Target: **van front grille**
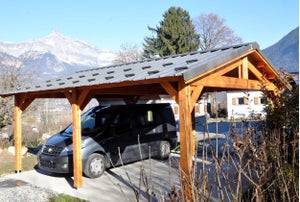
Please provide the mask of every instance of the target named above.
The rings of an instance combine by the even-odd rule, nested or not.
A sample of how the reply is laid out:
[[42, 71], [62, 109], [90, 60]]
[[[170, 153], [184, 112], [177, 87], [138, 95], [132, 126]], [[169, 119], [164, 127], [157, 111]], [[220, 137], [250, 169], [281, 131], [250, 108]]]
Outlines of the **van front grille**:
[[51, 145], [45, 145], [42, 151], [42, 153], [46, 155], [57, 156], [60, 154], [63, 149], [62, 147]]
[[56, 168], [56, 164], [53, 162], [45, 160], [40, 160], [40, 162], [39, 162], [42, 167], [51, 168], [53, 169]]

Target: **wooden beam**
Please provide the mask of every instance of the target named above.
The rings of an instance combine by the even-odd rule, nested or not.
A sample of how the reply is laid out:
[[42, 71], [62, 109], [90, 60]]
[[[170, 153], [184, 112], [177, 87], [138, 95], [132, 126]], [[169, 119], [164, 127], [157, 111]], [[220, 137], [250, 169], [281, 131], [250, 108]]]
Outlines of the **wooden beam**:
[[224, 67], [218, 69], [218, 71], [217, 71], [212, 75], [217, 76], [221, 76], [229, 72], [234, 69], [239, 68], [239, 66], [243, 65], [242, 64], [242, 60], [238, 59], [240, 60], [234, 61], [234, 62], [224, 66]]
[[88, 95], [90, 91], [89, 89], [83, 89], [80, 94], [78, 98], [78, 105], [81, 106], [82, 104], [83, 103], [84, 103], [86, 98]]
[[179, 112], [180, 116], [179, 120], [180, 124], [179, 123], [180, 133], [180, 154], [181, 182], [183, 190], [183, 201], [192, 201], [192, 192], [193, 188], [192, 173], [192, 157], [193, 153], [192, 148], [193, 148], [192, 143], [192, 131], [190, 107], [190, 87], [185, 85], [183, 79], [178, 83], [179, 89], [178, 95], [179, 101]]
[[256, 80], [241, 79], [232, 77], [220, 76], [216, 76], [218, 77], [209, 77], [205, 78], [200, 81], [197, 82], [197, 85], [202, 85], [206, 87], [215, 87], [231, 89], [242, 89], [261, 90], [261, 82]]
[[83, 110], [87, 104], [88, 104], [91, 99], [92, 98], [88, 96], [90, 92], [90, 90], [88, 89], [83, 89], [80, 94], [78, 98], [78, 105], [79, 105], [81, 110]]
[[[190, 103], [191, 106], [195, 106], [195, 105], [199, 98], [204, 87], [205, 86], [196, 86], [192, 92], [191, 94]], [[194, 109], [194, 107], [192, 107], [190, 112], [191, 114]]]
[[79, 101], [79, 97], [78, 93], [76, 89], [72, 90], [72, 122], [73, 132], [72, 136], [73, 146], [73, 162], [74, 182], [74, 187], [78, 188], [82, 186], [82, 162], [81, 143], [81, 122], [80, 117], [81, 113], [80, 106], [78, 103]]
[[248, 57], [244, 57], [242, 60], [241, 73], [241, 78], [243, 79], [247, 79], [249, 78], [248, 75], [249, 77], [248, 72]]
[[20, 105], [21, 101], [20, 96], [16, 95], [15, 94], [14, 111], [14, 139], [15, 157], [14, 155], [15, 160], [14, 162], [15, 172], [21, 172], [22, 168], [21, 149], [22, 151], [22, 111]]
[[251, 72], [256, 76], [254, 77], [258, 77], [256, 78], [261, 81], [265, 75], [263, 75], [263, 73], [258, 70], [253, 64], [249, 62], [248, 67]]
[[20, 107], [21, 111], [24, 111], [34, 100], [34, 98], [20, 98]]
[[89, 93], [85, 99], [80, 106], [80, 109], [83, 110], [91, 100], [94, 96], [93, 94]]
[[69, 91], [64, 91], [64, 94], [65, 96], [68, 100], [71, 105], [72, 103], [72, 93], [68, 90]]
[[177, 104], [178, 102], [178, 91], [168, 82], [161, 82], [160, 84], [169, 95], [172, 99], [176, 101]]

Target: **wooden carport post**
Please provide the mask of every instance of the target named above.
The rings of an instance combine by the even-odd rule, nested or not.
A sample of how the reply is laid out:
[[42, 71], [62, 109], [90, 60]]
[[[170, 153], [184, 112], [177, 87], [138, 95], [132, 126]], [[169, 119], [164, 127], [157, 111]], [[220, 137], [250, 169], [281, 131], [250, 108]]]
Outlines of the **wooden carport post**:
[[192, 167], [193, 143], [194, 141], [192, 135], [191, 108], [190, 97], [191, 92], [190, 91], [190, 86], [185, 84], [184, 80], [180, 79], [178, 87], [179, 87], [178, 95], [179, 113], [180, 117], [179, 119], [180, 125], [179, 123], [180, 133], [180, 155], [181, 181], [183, 192], [184, 201], [194, 201], [192, 196], [193, 192], [193, 184], [191, 172], [192, 171]]
[[73, 132], [72, 136], [73, 146], [73, 161], [74, 181], [74, 187], [78, 188], [82, 186], [82, 164], [81, 143], [81, 119], [80, 121], [81, 110], [79, 104], [79, 98], [78, 93], [76, 89], [75, 89], [73, 90], [72, 91], [72, 102], [71, 100], [72, 108], [72, 122]]
[[161, 85], [170, 96], [176, 101], [179, 106], [179, 110], [180, 118], [179, 116], [180, 138], [180, 170], [181, 182], [183, 193], [183, 197], [184, 201], [194, 201], [193, 190], [194, 186], [192, 176], [192, 158], [195, 153], [195, 121], [192, 122], [192, 118], [195, 119], [194, 107], [203, 89], [203, 85], [196, 85], [186, 84], [183, 78], [178, 79], [178, 89], [175, 89], [171, 83], [167, 82], [160, 82]]
[[14, 137], [15, 157], [15, 164], [14, 162], [15, 171], [16, 173], [21, 172], [22, 168], [22, 161], [21, 157], [22, 145], [22, 111], [23, 111], [31, 104], [34, 99], [32, 98], [26, 98], [26, 95], [25, 97], [20, 95], [15, 95], [14, 98]]
[[15, 156], [15, 161], [14, 165], [15, 171], [16, 173], [21, 172], [22, 168], [21, 150], [22, 148], [22, 112], [20, 104], [20, 100], [19, 96], [15, 95], [14, 108], [14, 138]]
[[65, 91], [64, 94], [72, 106], [72, 122], [73, 132], [72, 136], [73, 148], [73, 165], [74, 183], [74, 187], [77, 188], [81, 187], [83, 183], [82, 180], [82, 161], [81, 140], [81, 111], [88, 103], [91, 99], [91, 95], [89, 94], [90, 90], [88, 89], [87, 89], [80, 91], [77, 89], [73, 89], [69, 91]]

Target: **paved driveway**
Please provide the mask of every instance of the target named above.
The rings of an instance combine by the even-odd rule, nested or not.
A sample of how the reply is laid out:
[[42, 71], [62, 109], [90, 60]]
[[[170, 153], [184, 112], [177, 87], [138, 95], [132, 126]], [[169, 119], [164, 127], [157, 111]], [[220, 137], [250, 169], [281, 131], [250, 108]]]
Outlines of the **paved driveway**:
[[[55, 175], [43, 172], [38, 169], [5, 176], [6, 179], [22, 180], [36, 186], [49, 189], [59, 193], [63, 193], [91, 201], [91, 202], [95, 201], [110, 202], [137, 201], [136, 198], [139, 197], [139, 201], [166, 201], [168, 195], [171, 191], [171, 187], [175, 186], [177, 190], [180, 188], [180, 184], [178, 167], [179, 163], [179, 156], [174, 155], [168, 160], [164, 161], [160, 161], [152, 159], [134, 163], [121, 167], [113, 168], [107, 171], [100, 178], [94, 179], [83, 177], [83, 185], [81, 188], [77, 189], [73, 187], [73, 179], [72, 175]], [[216, 186], [215, 171], [210, 157], [207, 162], [200, 159], [197, 162], [197, 170], [199, 174], [205, 164], [209, 177], [208, 181], [211, 187]], [[224, 166], [229, 174], [234, 187], [236, 175], [236, 170], [233, 165], [231, 163], [224, 165]], [[211, 201], [218, 201], [218, 189], [212, 190]], [[198, 129], [197, 132], [197, 138], [201, 138], [202, 131]], [[221, 179], [222, 185], [226, 185], [228, 183], [225, 179]], [[227, 124], [226, 127], [221, 127], [224, 133], [223, 128], [228, 130]], [[245, 189], [249, 186], [243, 183]], [[230, 196], [225, 200], [230, 201]], [[210, 137], [216, 134], [210, 133]], [[223, 190], [227, 186], [222, 186]], [[155, 197], [151, 194], [154, 193]], [[164, 199], [161, 197], [167, 197]]]
[[[134, 189], [137, 191], [137, 195], [141, 201], [148, 201], [148, 197], [154, 198], [151, 194], [147, 194], [147, 188], [150, 188], [149, 193], [155, 192], [157, 201], [163, 201], [161, 197], [170, 193], [172, 184], [179, 188], [179, 180], [178, 171], [176, 168], [172, 168], [168, 160], [164, 161], [160, 161], [152, 159], [134, 163], [121, 167], [113, 168], [104, 173], [100, 178], [94, 179], [83, 177], [83, 186], [77, 190], [73, 186], [73, 177], [64, 175], [56, 175], [45, 173], [38, 169], [5, 176], [4, 178], [9, 179], [21, 180], [36, 186], [46, 188], [54, 191], [58, 193], [63, 193], [74, 196], [91, 201], [100, 201], [105, 202], [120, 201], [137, 201]], [[177, 162], [173, 162], [174, 166]]]

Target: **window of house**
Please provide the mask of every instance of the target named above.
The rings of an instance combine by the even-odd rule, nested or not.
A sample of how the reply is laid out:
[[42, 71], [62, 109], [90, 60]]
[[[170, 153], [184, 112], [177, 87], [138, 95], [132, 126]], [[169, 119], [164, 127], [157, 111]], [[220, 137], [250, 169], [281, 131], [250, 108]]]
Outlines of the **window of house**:
[[238, 105], [244, 105], [245, 104], [244, 99], [243, 97], [239, 97], [238, 100]]
[[248, 103], [248, 98], [246, 97], [238, 97], [237, 100], [237, 104], [240, 105], [247, 105]]
[[267, 104], [267, 98], [263, 97], [255, 97], [254, 100], [254, 104], [256, 105], [263, 104]]
[[268, 104], [267, 99], [266, 97], [261, 97], [260, 100], [261, 104]]

